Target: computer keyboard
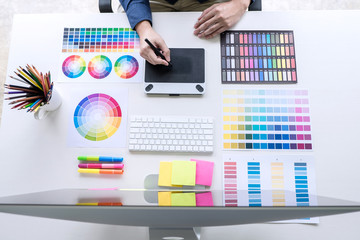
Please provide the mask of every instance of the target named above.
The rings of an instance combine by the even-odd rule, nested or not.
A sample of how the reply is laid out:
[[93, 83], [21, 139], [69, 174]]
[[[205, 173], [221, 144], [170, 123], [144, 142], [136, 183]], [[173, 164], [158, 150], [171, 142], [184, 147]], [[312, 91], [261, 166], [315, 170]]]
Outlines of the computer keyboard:
[[213, 132], [214, 126], [212, 117], [200, 117], [178, 116], [133, 116], [130, 118], [129, 151], [149, 151], [172, 152], [213, 152]]

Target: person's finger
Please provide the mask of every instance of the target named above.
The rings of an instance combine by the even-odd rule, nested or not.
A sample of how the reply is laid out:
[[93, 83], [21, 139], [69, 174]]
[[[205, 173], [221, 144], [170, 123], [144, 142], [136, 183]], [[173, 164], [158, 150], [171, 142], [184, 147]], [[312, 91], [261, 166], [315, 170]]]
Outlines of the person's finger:
[[208, 12], [197, 22], [194, 33], [195, 35], [199, 33], [200, 32], [199, 27], [200, 26], [205, 22], [207, 21], [216, 15], [215, 8], [212, 9]]
[[171, 61], [170, 54], [170, 49], [169, 49], [164, 41], [161, 41], [161, 45], [160, 43], [159, 47], [162, 51], [162, 54], [165, 56], [166, 60], [170, 62]]
[[223, 27], [220, 28], [213, 32], [213, 33], [204, 37], [207, 39], [208, 39], [212, 38], [221, 33], [227, 30], [227, 28], [223, 26]]
[[217, 24], [217, 20], [216, 17], [212, 17], [212, 18], [205, 22], [201, 25], [198, 27], [199, 33], [197, 34], [199, 38], [203, 37], [205, 32], [209, 30], [209, 29], [213, 27], [213, 25]]
[[149, 51], [147, 53], [147, 58], [150, 63], [154, 65], [156, 65], [160, 64], [165, 65], [167, 66], [168, 64], [165, 60], [161, 59], [162, 58], [158, 56], [151, 50], [153, 49], [149, 49]]
[[199, 36], [201, 38], [205, 37], [205, 38], [210, 35], [214, 33], [217, 30], [222, 27], [224, 26], [219, 23], [216, 23], [214, 24], [201, 33]]

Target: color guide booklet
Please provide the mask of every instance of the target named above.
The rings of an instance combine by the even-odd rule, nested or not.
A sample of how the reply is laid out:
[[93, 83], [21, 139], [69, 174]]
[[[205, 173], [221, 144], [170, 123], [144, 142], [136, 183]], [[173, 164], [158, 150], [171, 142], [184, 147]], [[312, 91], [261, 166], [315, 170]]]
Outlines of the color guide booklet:
[[[224, 206], [247, 206], [251, 207], [272, 206], [276, 207], [283, 206], [317, 206], [316, 191], [315, 167], [313, 157], [308, 155], [278, 155], [280, 156], [268, 155], [255, 156], [253, 155], [227, 154], [223, 156], [223, 190], [224, 188], [223, 202]], [[280, 221], [290, 223], [319, 223], [319, 218], [302, 219], [286, 221]]]
[[139, 37], [136, 32], [129, 28], [64, 28], [62, 51], [60, 58], [59, 69], [59, 81], [68, 82], [103, 82], [136, 83], [143, 82], [144, 74], [144, 60], [140, 56], [139, 52], [140, 46]]
[[230, 150], [313, 150], [311, 129], [309, 95], [308, 90], [300, 89], [250, 89], [235, 87], [229, 88], [223, 87], [223, 150]]
[[221, 57], [222, 83], [256, 83], [260, 84], [297, 83], [297, 78], [295, 51], [294, 36], [293, 31], [226, 31], [221, 34]]

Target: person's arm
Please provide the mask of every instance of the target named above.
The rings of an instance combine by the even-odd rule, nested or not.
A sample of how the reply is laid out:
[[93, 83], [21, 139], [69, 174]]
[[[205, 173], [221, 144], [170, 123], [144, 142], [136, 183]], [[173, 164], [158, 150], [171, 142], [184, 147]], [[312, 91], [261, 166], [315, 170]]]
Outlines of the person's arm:
[[154, 47], [160, 48], [163, 54], [168, 61], [170, 61], [170, 51], [162, 38], [153, 30], [152, 25], [152, 18], [149, 0], [119, 0], [126, 13], [130, 24], [132, 29], [136, 30], [140, 38], [140, 55], [149, 62], [154, 65], [159, 64], [168, 65], [168, 63], [156, 55], [145, 41], [145, 38], [147, 38], [156, 46]]
[[136, 30], [139, 35], [140, 39], [140, 55], [150, 63], [154, 65], [160, 64], [165, 65], [167, 66], [168, 64], [169, 63], [157, 56], [151, 48], [145, 41], [146, 38], [156, 47], [161, 49], [162, 54], [165, 56], [166, 60], [170, 62], [170, 51], [161, 36], [154, 31], [149, 21], [142, 21], [135, 26]]
[[203, 12], [194, 26], [194, 35], [195, 35], [201, 38], [211, 38], [230, 28], [238, 22], [249, 6], [253, 2], [250, 0], [230, 0], [232, 1], [221, 3], [215, 4], [208, 8]]
[[145, 20], [152, 24], [152, 18], [150, 5], [149, 0], [120, 0], [120, 2], [126, 13], [130, 24], [131, 28], [135, 30], [135, 26], [140, 22]]

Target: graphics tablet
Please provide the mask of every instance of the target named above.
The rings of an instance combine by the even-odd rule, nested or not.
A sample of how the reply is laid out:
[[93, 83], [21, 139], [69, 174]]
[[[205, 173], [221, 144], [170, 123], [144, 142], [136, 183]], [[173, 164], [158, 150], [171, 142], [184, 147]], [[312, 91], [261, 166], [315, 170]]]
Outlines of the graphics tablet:
[[185, 94], [200, 95], [205, 92], [205, 53], [204, 49], [196, 48], [170, 48], [172, 68], [162, 65], [152, 65], [146, 61], [145, 68], [145, 74], [144, 91], [148, 94], [163, 94], [176, 95]]

